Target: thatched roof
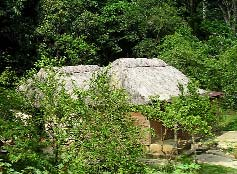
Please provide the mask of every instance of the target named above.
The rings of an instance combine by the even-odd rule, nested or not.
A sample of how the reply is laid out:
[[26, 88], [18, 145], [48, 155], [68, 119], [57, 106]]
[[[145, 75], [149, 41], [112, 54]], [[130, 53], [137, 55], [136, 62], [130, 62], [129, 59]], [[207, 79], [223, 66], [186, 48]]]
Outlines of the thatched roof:
[[[131, 102], [135, 104], [144, 104], [149, 102], [151, 96], [159, 96], [159, 100], [169, 100], [173, 96], [178, 96], [180, 93], [178, 86], [180, 84], [186, 87], [188, 83], [188, 78], [182, 73], [178, 70], [171, 66], [167, 65], [164, 61], [154, 58], [155, 59], [137, 58], [122, 58], [114, 61], [110, 66], [109, 74], [111, 75], [111, 85], [112, 85], [118, 88], [124, 88], [131, 96]], [[62, 78], [66, 83], [66, 89], [71, 91], [74, 85], [80, 88], [87, 89], [91, 78], [93, 73], [101, 70], [102, 68], [96, 65], [80, 65], [76, 66], [66, 66], [61, 68], [57, 68], [58, 72], [67, 74]], [[43, 69], [41, 69], [38, 74], [38, 76], [44, 76], [45, 74]]]
[[117, 60], [112, 63], [111, 68], [112, 75], [113, 79], [116, 83], [117, 87], [121, 87], [126, 89], [128, 93], [132, 96], [132, 103], [139, 104], [149, 103], [151, 96], [159, 96], [159, 100], [169, 100], [173, 96], [178, 96], [180, 93], [178, 85], [180, 84], [186, 87], [188, 83], [188, 78], [182, 73], [178, 70], [173, 67], [168, 65], [163, 61], [158, 59], [134, 58], [123, 58]]
[[[100, 71], [102, 68], [97, 65], [79, 65], [75, 66], [66, 66], [58, 68], [54, 68], [55, 72], [60, 75], [60, 74], [64, 76], [60, 76], [60, 77], [65, 83], [65, 87], [68, 91], [72, 91], [74, 86], [77, 87], [84, 89], [88, 89], [89, 87], [90, 80], [92, 76], [95, 72]], [[40, 70], [37, 74], [37, 76], [43, 79], [47, 76], [47, 74], [44, 69], [40, 69]]]

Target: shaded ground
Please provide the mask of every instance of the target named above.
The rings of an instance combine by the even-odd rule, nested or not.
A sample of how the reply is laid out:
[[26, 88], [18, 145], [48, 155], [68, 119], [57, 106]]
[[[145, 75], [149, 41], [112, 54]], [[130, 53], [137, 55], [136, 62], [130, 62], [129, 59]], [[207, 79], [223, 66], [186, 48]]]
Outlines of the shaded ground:
[[201, 174], [237, 174], [237, 170], [233, 168], [231, 168], [220, 166], [215, 165], [203, 164], [200, 171], [198, 172]]
[[230, 111], [224, 114], [224, 119], [223, 121], [224, 125], [223, 130], [226, 131], [237, 131], [237, 113], [233, 111]]
[[218, 144], [218, 149], [213, 150], [209, 150], [205, 153], [198, 155], [197, 154], [197, 158], [198, 162], [205, 163], [213, 165], [219, 165], [227, 167], [236, 168], [237, 170], [237, 159], [232, 155], [230, 155], [224, 152], [228, 149], [233, 149], [237, 148], [237, 131], [226, 131], [221, 135], [216, 138], [216, 140]]
[[205, 154], [197, 155], [197, 158], [198, 162], [205, 163], [213, 165], [219, 165], [227, 167], [236, 168], [237, 170], [237, 160], [230, 157], [218, 154], [208, 153], [203, 153]]

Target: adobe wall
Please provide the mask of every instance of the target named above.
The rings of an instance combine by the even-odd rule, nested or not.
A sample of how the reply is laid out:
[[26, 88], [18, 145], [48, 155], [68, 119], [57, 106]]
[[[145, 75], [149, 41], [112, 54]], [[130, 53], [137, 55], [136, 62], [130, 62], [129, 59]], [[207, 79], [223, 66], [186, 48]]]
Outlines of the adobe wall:
[[151, 138], [151, 143], [156, 143], [162, 139], [162, 134], [164, 139], [164, 140], [171, 139], [175, 138], [174, 137], [174, 134], [172, 130], [168, 129], [166, 129], [166, 134], [165, 131], [165, 127], [161, 124], [163, 123], [157, 120], [150, 120], [150, 128], [154, 131], [155, 135]]
[[144, 116], [142, 114], [138, 112], [133, 112], [132, 111], [131, 116], [134, 120], [135, 125], [141, 127], [142, 131], [142, 134], [144, 134], [140, 136], [144, 136], [143, 137], [141, 141], [142, 144], [146, 145], [150, 145], [151, 143], [151, 135], [149, 130], [150, 128], [150, 121]]
[[[165, 128], [160, 121], [156, 120], [147, 119], [145, 116], [138, 112], [133, 112], [132, 111], [131, 116], [134, 120], [134, 124], [141, 127], [142, 131], [143, 137], [141, 141], [142, 144], [149, 146], [149, 145], [159, 143], [162, 139], [162, 134], [164, 139], [165, 140], [174, 139], [174, 131], [170, 129], [166, 129], [166, 134], [165, 132]], [[178, 133], [178, 139], [182, 140], [186, 140], [190, 139], [190, 135], [187, 132], [179, 130]], [[151, 128], [155, 136], [151, 136], [151, 132], [150, 130]]]

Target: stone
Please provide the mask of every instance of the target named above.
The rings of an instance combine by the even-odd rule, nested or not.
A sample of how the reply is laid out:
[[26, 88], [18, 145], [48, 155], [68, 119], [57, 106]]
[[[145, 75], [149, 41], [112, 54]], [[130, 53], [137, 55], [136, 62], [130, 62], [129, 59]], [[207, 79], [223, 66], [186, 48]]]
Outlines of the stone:
[[207, 154], [203, 153], [205, 154], [197, 155], [197, 161], [202, 163], [206, 163], [214, 165], [220, 165], [222, 166], [236, 168], [237, 170], [237, 161], [234, 160], [230, 158], [226, 157], [213, 154]]
[[173, 146], [175, 145], [169, 144], [165, 144], [164, 143], [163, 148], [161, 144], [151, 144], [150, 147], [150, 152], [156, 154], [154, 153], [163, 154], [170, 154], [168, 155], [172, 154], [176, 154], [176, 150], [177, 151], [175, 147]]
[[150, 147], [150, 152], [153, 153], [161, 153], [162, 151], [162, 146], [159, 144], [151, 144]]
[[175, 145], [169, 144], [164, 144], [163, 147], [163, 152], [167, 154], [176, 154], [177, 152], [175, 151], [177, 151], [175, 147], [173, 146]]
[[226, 131], [224, 132], [223, 133], [223, 134], [217, 137], [216, 140], [218, 143], [218, 148], [225, 149], [233, 148], [237, 148], [237, 131]]

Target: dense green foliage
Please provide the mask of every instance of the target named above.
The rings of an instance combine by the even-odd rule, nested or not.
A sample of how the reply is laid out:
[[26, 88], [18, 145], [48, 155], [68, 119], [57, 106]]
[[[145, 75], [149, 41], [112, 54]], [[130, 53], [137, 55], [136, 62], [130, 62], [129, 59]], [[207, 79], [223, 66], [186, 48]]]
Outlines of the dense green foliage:
[[[180, 96], [172, 98], [171, 103], [165, 102], [161, 102], [155, 98], [153, 103], [149, 105], [141, 105], [136, 107], [136, 110], [141, 112], [149, 118], [156, 120], [162, 121], [163, 125], [168, 128], [175, 130], [175, 131], [182, 130], [186, 131], [190, 133], [190, 135], [197, 135], [201, 136], [210, 135], [215, 127], [218, 126], [218, 120], [216, 116], [216, 109], [214, 103], [211, 105], [210, 101], [208, 96], [202, 96], [197, 93], [197, 84], [191, 82], [188, 87], [188, 91], [182, 93]], [[183, 90], [185, 89], [180, 89]]]
[[160, 58], [164, 60], [171, 65], [175, 66], [189, 76], [197, 79], [200, 83], [202, 88], [212, 90], [223, 91], [225, 95], [225, 104], [230, 108], [236, 108], [236, 84], [235, 79], [237, 78], [236, 73], [233, 69], [235, 69], [236, 65], [236, 43], [235, 39], [221, 36], [210, 36], [210, 39], [206, 41], [201, 41], [196, 37], [192, 35], [192, 30], [188, 27], [182, 27], [173, 34], [165, 37], [163, 43], [159, 46], [160, 54]]
[[237, 123], [236, 125], [237, 119], [237, 113], [235, 112], [225, 112], [223, 115], [225, 121], [223, 123], [223, 130], [226, 131], [237, 131]]
[[[0, 140], [4, 140], [9, 154], [6, 158], [0, 155], [0, 173], [3, 168], [9, 169], [8, 173], [20, 172], [31, 173], [41, 172], [50, 173], [72, 173], [76, 170], [86, 173], [95, 171], [119, 173], [142, 173], [144, 168], [139, 166], [138, 157], [141, 153], [141, 148], [137, 143], [137, 131], [126, 113], [130, 109], [125, 95], [122, 91], [110, 89], [106, 78], [101, 77], [94, 81], [89, 91], [76, 91], [77, 99], [72, 99], [63, 88], [63, 82], [58, 82], [53, 76], [49, 76], [49, 83], [34, 82], [34, 87], [40, 90], [43, 97], [30, 91], [26, 97], [14, 89], [20, 77], [25, 74], [32, 68], [48, 66], [90, 64], [106, 65], [110, 62], [121, 57], [137, 57], [158, 58], [179, 69], [186, 75], [200, 82], [200, 87], [206, 90], [224, 91], [222, 103], [223, 108], [237, 109], [237, 29], [237, 0], [94, 0], [1, 0], [0, 5], [0, 106]], [[198, 96], [194, 91], [191, 95], [174, 98], [172, 104], [156, 102], [146, 108], [147, 115], [161, 119], [166, 126], [174, 129], [185, 129], [192, 134], [209, 133], [213, 127], [214, 118], [212, 109], [206, 96]], [[23, 120], [14, 116], [16, 111], [29, 114], [30, 118]], [[42, 149], [52, 146], [52, 154], [42, 153]], [[49, 122], [50, 131], [46, 131], [44, 124]], [[75, 136], [79, 130], [82, 137]], [[66, 150], [64, 144], [71, 142]], [[66, 124], [67, 130], [60, 127]], [[37, 97], [38, 102], [34, 102]]]
[[[105, 1], [93, 0], [86, 1], [82, 0], [77, 1], [59, 0], [52, 1], [48, 0], [23, 0], [19, 1], [3, 0], [0, 4], [0, 34], [1, 42], [0, 47], [1, 67], [1, 72], [7, 71], [17, 75], [25, 74], [25, 70], [32, 68], [35, 65], [41, 66], [50, 64], [55, 65], [97, 64], [105, 65], [114, 60], [121, 57], [158, 57], [166, 61], [179, 69], [189, 76], [199, 81], [202, 87], [206, 89], [222, 91], [226, 93], [225, 102], [228, 107], [236, 108], [236, 74], [234, 70], [236, 66], [236, 23], [237, 19], [236, 8], [237, 1], [220, 0], [216, 1], [206, 0], [187, 1], [181, 0], [172, 1], [156, 0], [109, 0]], [[14, 78], [7, 81], [14, 82]], [[0, 85], [5, 85], [4, 82]], [[234, 83], [229, 84], [230, 81]]]
[[213, 165], [203, 164], [200, 171], [200, 174], [202, 173], [209, 174], [217, 174], [221, 173], [230, 174], [235, 174], [237, 173], [236, 169], [227, 167]]
[[[140, 144], [143, 134], [139, 128], [134, 126], [134, 123], [129, 113], [136, 110], [153, 119], [160, 119], [166, 127], [178, 130], [182, 129], [187, 131], [194, 135], [201, 135], [210, 134], [216, 122], [209, 100], [207, 96], [201, 96], [197, 94], [195, 84], [190, 84], [187, 96], [182, 94], [178, 97], [172, 99], [172, 103], [163, 103], [155, 100], [151, 105], [135, 106], [132, 107], [128, 102], [128, 97], [122, 89], [115, 89], [108, 84], [110, 79], [104, 72], [95, 75], [88, 90], [84, 90], [75, 88], [70, 95], [65, 87], [65, 82], [62, 80], [64, 76], [57, 73], [51, 70], [46, 70], [47, 75], [43, 79], [38, 76], [34, 76], [19, 88], [22, 92], [11, 90], [7, 90], [1, 89], [0, 111], [2, 116], [0, 120], [1, 125], [0, 130], [2, 133], [0, 139], [3, 144], [2, 149], [7, 150], [7, 154], [1, 154], [0, 159], [0, 171], [4, 173], [104, 173], [155, 173], [160, 170], [147, 168], [140, 160], [143, 156], [143, 146]], [[199, 165], [193, 163], [170, 165], [167, 170], [173, 170], [177, 173], [196, 173], [199, 169]], [[166, 169], [160, 169], [162, 172]]]
[[235, 168], [226, 167], [222, 166], [215, 165], [203, 164], [187, 163], [183, 161], [181, 164], [169, 165], [159, 167], [155, 166], [147, 169], [147, 173], [150, 174], [221, 174], [219, 173], [228, 174], [236, 174], [237, 172]]
[[[147, 56], [148, 51], [154, 47], [164, 35], [172, 33], [176, 27], [182, 23], [181, 19], [177, 14], [176, 8], [164, 2], [150, 1], [107, 1], [103, 2], [97, 1], [71, 1], [59, 0], [54, 2], [45, 0], [41, 2], [40, 21], [38, 28], [36, 30], [42, 40], [39, 46], [39, 58], [49, 57], [52, 59], [61, 59], [65, 58], [65, 64], [88, 64], [90, 63], [105, 64], [120, 57], [141, 56]], [[147, 44], [154, 43], [150, 45], [147, 47]], [[149, 56], [155, 56], [150, 54]]]
[[[98, 74], [93, 81], [89, 90], [85, 91], [75, 88], [74, 99], [67, 93], [62, 82], [55, 78], [56, 74], [48, 71], [47, 76], [43, 81], [36, 77], [31, 81], [31, 85], [29, 90], [21, 96], [17, 93], [10, 91], [7, 95], [8, 100], [1, 98], [1, 111], [8, 112], [8, 115], [2, 113], [1, 121], [1, 141], [5, 141], [4, 147], [9, 153], [1, 157], [0, 166], [5, 165], [1, 170], [7, 173], [11, 170], [23, 173], [87, 173], [101, 173], [105, 172], [120, 173], [143, 173], [144, 168], [142, 164], [139, 160], [142, 156], [143, 149], [140, 143], [141, 134], [139, 128], [135, 127], [129, 113], [130, 108], [125, 94], [123, 90], [116, 90], [111, 88], [108, 83], [109, 78], [102, 74]], [[18, 112], [18, 118], [14, 115]], [[12, 111], [12, 116], [9, 115]], [[5, 104], [8, 103], [13, 105]]]

